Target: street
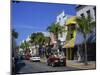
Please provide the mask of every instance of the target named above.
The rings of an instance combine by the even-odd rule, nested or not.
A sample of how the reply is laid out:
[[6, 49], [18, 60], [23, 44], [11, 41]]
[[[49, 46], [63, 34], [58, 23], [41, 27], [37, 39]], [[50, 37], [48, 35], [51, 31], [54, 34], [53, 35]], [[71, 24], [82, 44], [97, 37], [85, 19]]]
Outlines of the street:
[[45, 63], [37, 62], [32, 62], [25, 60], [24, 59], [25, 65], [25, 66], [20, 69], [17, 73], [17, 74], [21, 74], [25, 73], [23, 74], [32, 73], [37, 73], [48, 72], [52, 72], [63, 71], [67, 71], [76, 70], [78, 69], [72, 68], [71, 68], [63, 66], [59, 66], [55, 67], [49, 66]]

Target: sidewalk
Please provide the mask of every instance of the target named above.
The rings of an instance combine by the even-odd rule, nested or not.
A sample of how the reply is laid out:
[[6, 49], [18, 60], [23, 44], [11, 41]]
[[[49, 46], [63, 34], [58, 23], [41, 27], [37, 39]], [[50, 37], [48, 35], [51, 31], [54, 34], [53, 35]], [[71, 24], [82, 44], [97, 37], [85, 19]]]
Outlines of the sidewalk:
[[40, 62], [44, 63], [48, 62], [47, 61], [46, 57], [42, 58], [41, 58]]
[[67, 64], [66, 65], [67, 67], [71, 67], [81, 69], [95, 69], [96, 67], [96, 63], [97, 62], [93, 61], [88, 62], [88, 65], [84, 65], [84, 63], [81, 63], [74, 60], [67, 60]]
[[[96, 62], [94, 61], [88, 61], [88, 65], [84, 65], [84, 63], [78, 62], [76, 61], [78, 60], [67, 60], [66, 64], [67, 62], [66, 67], [71, 67], [79, 69], [84, 69], [82, 70], [87, 69], [95, 69], [96, 67]], [[48, 62], [46, 60], [46, 58], [41, 58], [40, 62], [44, 63]]]

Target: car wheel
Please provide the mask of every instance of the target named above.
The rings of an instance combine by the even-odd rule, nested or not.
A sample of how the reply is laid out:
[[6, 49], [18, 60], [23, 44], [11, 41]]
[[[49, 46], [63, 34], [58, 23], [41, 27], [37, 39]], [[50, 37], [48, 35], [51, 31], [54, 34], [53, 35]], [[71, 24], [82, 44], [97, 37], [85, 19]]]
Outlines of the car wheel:
[[47, 60], [47, 65], [50, 66], [50, 64]]
[[51, 66], [49, 65], [51, 64], [47, 63], [48, 66]]
[[53, 67], [55, 67], [55, 64], [53, 63], [50, 65]]

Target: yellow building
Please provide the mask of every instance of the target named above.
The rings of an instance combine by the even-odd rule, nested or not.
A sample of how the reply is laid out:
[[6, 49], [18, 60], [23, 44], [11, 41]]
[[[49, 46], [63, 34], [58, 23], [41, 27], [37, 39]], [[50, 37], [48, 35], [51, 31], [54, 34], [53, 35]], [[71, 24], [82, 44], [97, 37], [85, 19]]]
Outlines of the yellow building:
[[76, 36], [76, 16], [72, 16], [74, 17], [70, 17], [66, 22], [66, 25], [64, 25], [68, 27], [67, 33], [66, 44], [62, 47], [67, 49], [66, 52], [66, 56], [68, 60], [73, 60], [74, 58], [74, 48]]

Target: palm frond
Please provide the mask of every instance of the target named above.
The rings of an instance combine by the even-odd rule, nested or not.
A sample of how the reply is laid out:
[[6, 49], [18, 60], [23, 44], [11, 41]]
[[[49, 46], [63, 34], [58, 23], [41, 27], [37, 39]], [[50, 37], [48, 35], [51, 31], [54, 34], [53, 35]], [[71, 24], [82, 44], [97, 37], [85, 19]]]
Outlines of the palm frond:
[[91, 17], [89, 16], [85, 17], [77, 17], [76, 21], [79, 27], [79, 29], [81, 32], [86, 34], [90, 32], [93, 27], [95, 27], [95, 22], [93, 22]]

